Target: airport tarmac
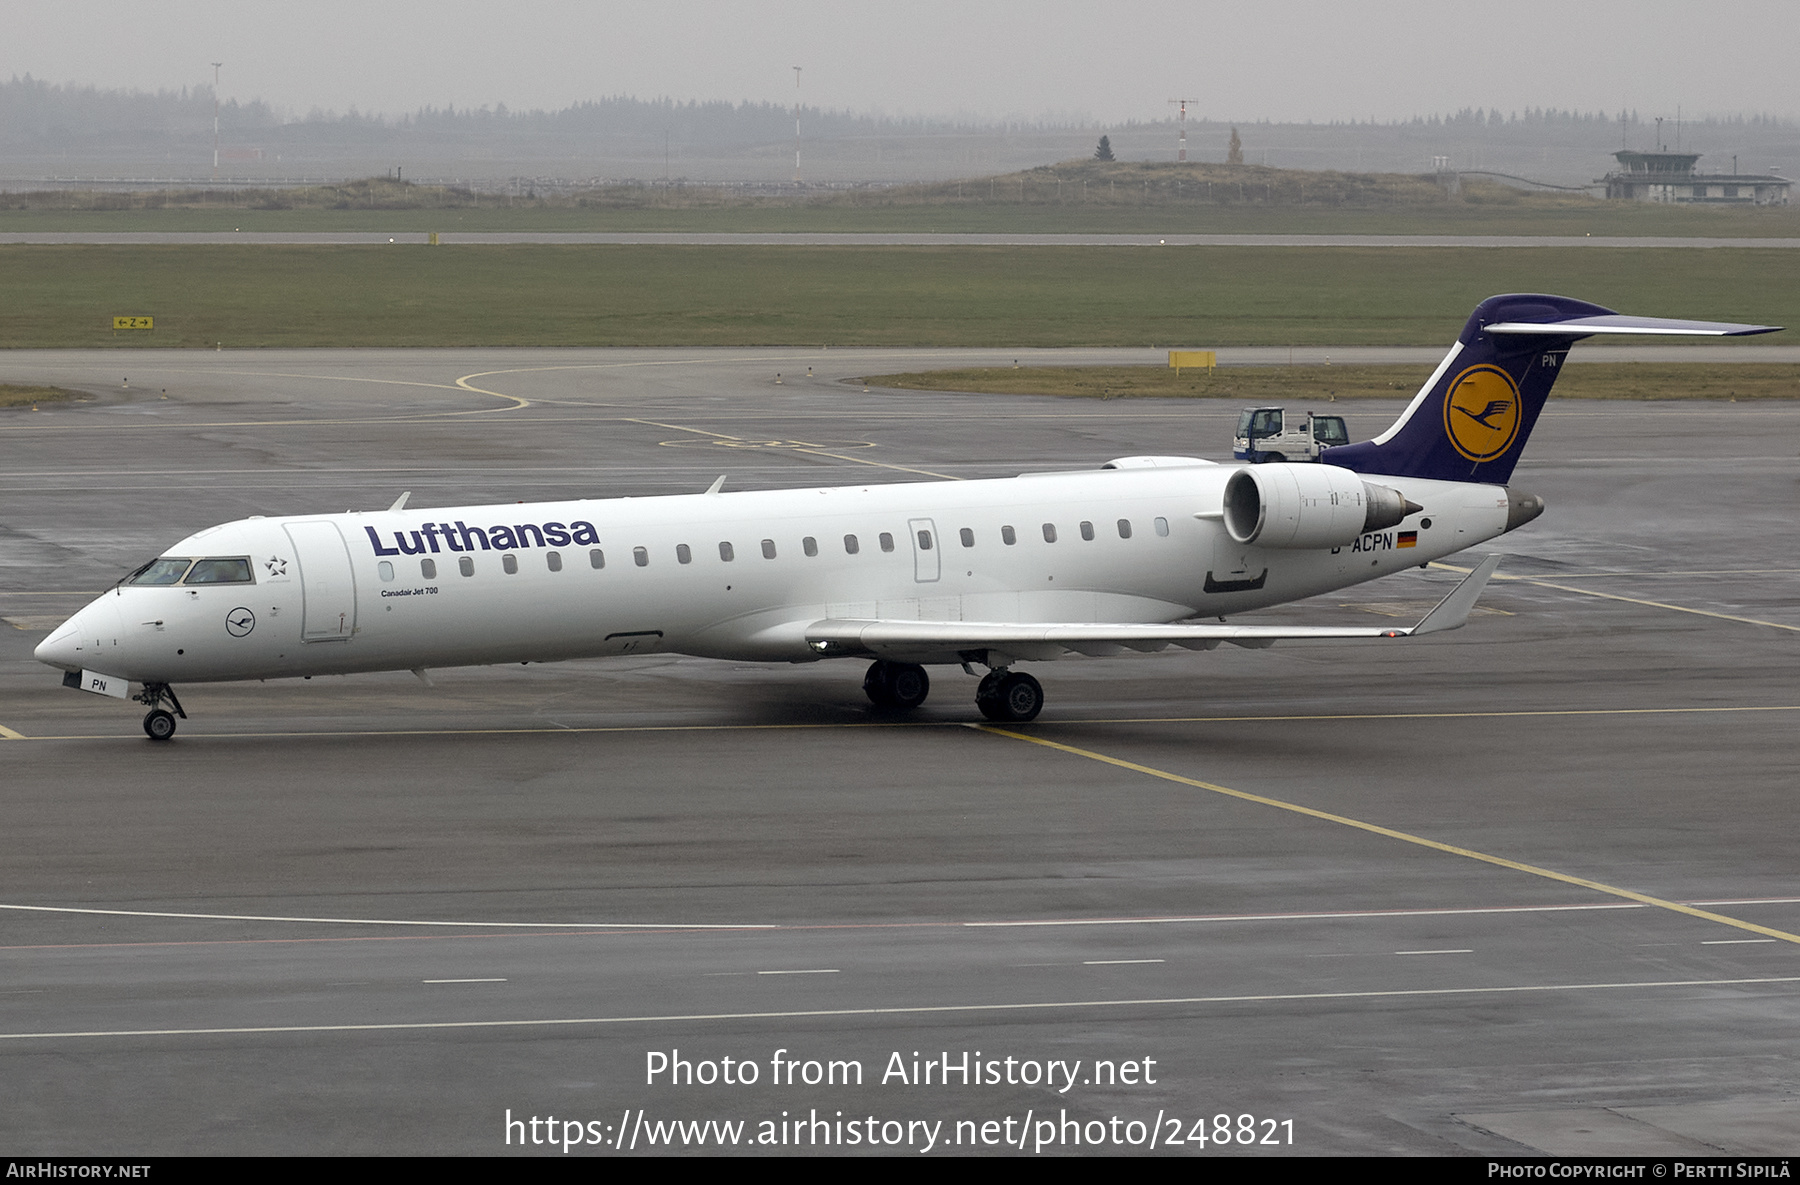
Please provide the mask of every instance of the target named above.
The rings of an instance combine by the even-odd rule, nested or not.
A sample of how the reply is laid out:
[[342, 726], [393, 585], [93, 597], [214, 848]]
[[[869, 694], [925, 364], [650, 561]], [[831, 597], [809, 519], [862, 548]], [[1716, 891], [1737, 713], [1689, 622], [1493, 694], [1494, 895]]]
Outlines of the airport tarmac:
[[[1142, 246], [1299, 247], [1577, 248], [1800, 249], [1800, 237], [1473, 235], [1084, 233], [790, 232], [475, 232], [450, 229], [438, 232], [439, 245], [537, 244], [542, 245], [867, 246]], [[157, 231], [123, 232], [77, 231], [0, 232], [0, 244], [217, 245], [323, 245], [426, 244], [432, 231], [409, 232]], [[419, 211], [419, 222], [453, 222], [453, 212]]]
[[[137, 706], [67, 690], [30, 652], [62, 617], [189, 531], [241, 516], [440, 504], [699, 491], [724, 472], [730, 489], [986, 477], [1154, 452], [1226, 457], [1237, 406], [1209, 401], [1086, 401], [867, 390], [845, 377], [933, 366], [1160, 358], [1147, 351], [660, 350], [7, 352], [0, 382], [51, 382], [92, 392], [92, 402], [0, 411], [0, 968], [0, 1139], [14, 1156], [331, 1152], [560, 1155], [706, 1151], [1004, 1153], [1789, 1155], [1799, 1141], [1800, 891], [1794, 845], [1800, 560], [1793, 551], [1800, 403], [1552, 403], [1513, 482], [1547, 499], [1544, 517], [1486, 547], [1507, 557], [1466, 629], [1416, 641], [1032, 663], [1049, 702], [1031, 726], [981, 727], [967, 675], [934, 667], [931, 700], [909, 718], [870, 709], [857, 663], [764, 667], [666, 656], [475, 670], [177, 688], [191, 718], [167, 746], [143, 739]], [[1458, 576], [1433, 568], [1258, 615], [1258, 621], [1357, 622], [1416, 619]], [[1343, 405], [1357, 439], [1385, 428], [1400, 402]]]

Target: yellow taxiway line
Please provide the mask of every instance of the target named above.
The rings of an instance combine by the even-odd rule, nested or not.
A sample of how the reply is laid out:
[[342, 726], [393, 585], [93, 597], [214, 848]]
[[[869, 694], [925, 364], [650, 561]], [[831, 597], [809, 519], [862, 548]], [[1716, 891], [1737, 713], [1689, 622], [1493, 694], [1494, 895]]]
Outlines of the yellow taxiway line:
[[1800, 935], [1740, 920], [1685, 904], [1526, 863], [1495, 856], [1345, 816], [1199, 780], [1048, 739], [990, 725], [969, 724], [971, 729], [1055, 750], [1155, 778], [1361, 830], [1411, 844], [1572, 885], [1800, 945]]

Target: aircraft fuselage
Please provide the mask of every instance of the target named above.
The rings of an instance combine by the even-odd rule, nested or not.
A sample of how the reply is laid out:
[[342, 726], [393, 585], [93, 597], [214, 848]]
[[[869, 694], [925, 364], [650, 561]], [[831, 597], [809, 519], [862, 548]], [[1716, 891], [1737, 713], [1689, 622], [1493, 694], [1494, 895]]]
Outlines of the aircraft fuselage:
[[198, 532], [163, 552], [167, 557], [249, 559], [250, 581], [119, 586], [85, 608], [40, 648], [39, 657], [70, 670], [89, 668], [143, 683], [199, 682], [567, 659], [661, 651], [737, 660], [801, 662], [822, 657], [806, 640], [806, 627], [822, 618], [991, 622], [1163, 622], [1238, 614], [1365, 581], [1459, 551], [1508, 529], [1505, 487], [1414, 478], [1386, 480], [1424, 510], [1331, 549], [1270, 548], [1234, 543], [1218, 518], [1226, 480], [1240, 467], [1199, 463], [1187, 467], [1109, 469], [982, 480], [480, 506], [242, 520]]

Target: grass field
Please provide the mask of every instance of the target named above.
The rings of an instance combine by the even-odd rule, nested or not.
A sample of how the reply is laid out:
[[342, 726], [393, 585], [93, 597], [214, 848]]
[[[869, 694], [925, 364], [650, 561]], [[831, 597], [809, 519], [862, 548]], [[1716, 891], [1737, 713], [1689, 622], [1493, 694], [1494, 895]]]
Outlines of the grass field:
[[1430, 178], [1407, 175], [1312, 172], [1248, 166], [1073, 161], [998, 177], [877, 189], [744, 195], [714, 187], [617, 187], [542, 197], [481, 194], [402, 184], [381, 178], [307, 189], [125, 194], [79, 191], [0, 195], [0, 231], [163, 231], [410, 232], [501, 231], [786, 232], [1411, 234], [1800, 237], [1800, 208], [1712, 208], [1609, 201], [1578, 194], [1529, 193], [1470, 178], [1460, 196], [1446, 196]]
[[[1166, 367], [1052, 367], [957, 369], [867, 376], [863, 381], [874, 386], [903, 389], [1102, 398], [1218, 398], [1242, 401], [1245, 405], [1322, 404], [1341, 400], [1410, 398], [1430, 375], [1431, 366], [1310, 366], [1230, 367], [1210, 373], [1188, 369], [1179, 374]], [[1578, 363], [1565, 367], [1553, 390], [1553, 398], [1651, 400], [1674, 399], [1800, 399], [1800, 364]]]
[[[1479, 299], [1509, 290], [1557, 292], [1648, 315], [1800, 325], [1800, 252], [1782, 250], [1225, 248], [853, 248], [620, 246], [136, 247], [0, 246], [0, 347], [182, 347], [691, 345], [1160, 346], [1448, 344]], [[114, 315], [154, 316], [155, 330], [113, 332]]]
[[1699, 209], [1599, 201], [1578, 207], [1535, 209], [1453, 206], [1406, 209], [1342, 209], [1307, 207], [1083, 207], [1079, 205], [849, 206], [767, 205], [577, 209], [558, 207], [486, 208], [457, 211], [381, 210], [258, 210], [197, 208], [117, 211], [0, 210], [0, 232], [162, 232], [421, 233], [432, 232], [992, 233], [1560, 235], [1576, 236], [1800, 237], [1800, 206], [1763, 210]]
[[11, 384], [0, 384], [0, 407], [19, 407], [46, 402], [55, 402], [72, 398], [80, 398], [79, 393], [58, 387]]

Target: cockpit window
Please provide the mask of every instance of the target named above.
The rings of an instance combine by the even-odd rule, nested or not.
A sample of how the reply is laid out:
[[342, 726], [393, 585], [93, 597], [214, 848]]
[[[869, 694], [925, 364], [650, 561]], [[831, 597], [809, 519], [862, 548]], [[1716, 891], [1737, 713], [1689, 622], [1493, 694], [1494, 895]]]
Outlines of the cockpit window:
[[196, 561], [183, 582], [188, 585], [235, 583], [249, 583], [253, 580], [249, 560], [245, 558], [204, 558]]
[[164, 557], [152, 561], [139, 569], [126, 579], [126, 583], [142, 585], [170, 585], [177, 584], [193, 562], [192, 559]]
[[174, 557], [162, 557], [147, 564], [126, 578], [125, 583], [136, 585], [201, 585], [239, 583], [253, 583], [254, 579], [249, 559], [244, 557], [195, 559]]

